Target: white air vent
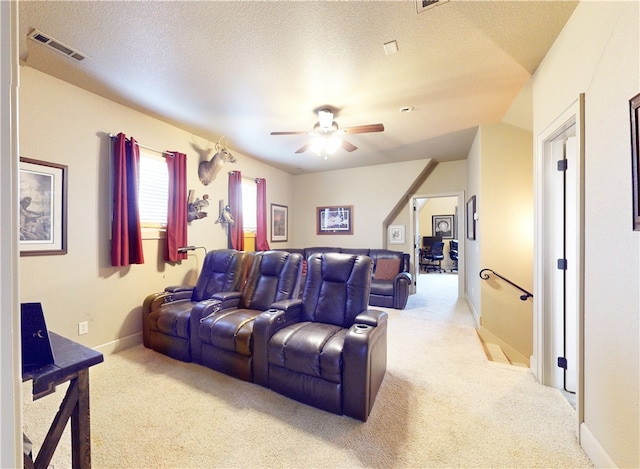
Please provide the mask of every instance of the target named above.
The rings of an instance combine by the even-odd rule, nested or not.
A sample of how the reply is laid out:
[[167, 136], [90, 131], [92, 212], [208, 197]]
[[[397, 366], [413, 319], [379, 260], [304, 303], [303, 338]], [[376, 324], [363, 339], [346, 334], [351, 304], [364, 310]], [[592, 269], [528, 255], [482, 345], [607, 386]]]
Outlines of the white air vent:
[[87, 56], [55, 39], [52, 38], [41, 32], [37, 30], [33, 30], [27, 37], [37, 42], [47, 46], [60, 53], [77, 61], [83, 61]]
[[416, 0], [416, 5], [417, 13], [420, 13], [432, 8], [448, 2], [450, 0]]

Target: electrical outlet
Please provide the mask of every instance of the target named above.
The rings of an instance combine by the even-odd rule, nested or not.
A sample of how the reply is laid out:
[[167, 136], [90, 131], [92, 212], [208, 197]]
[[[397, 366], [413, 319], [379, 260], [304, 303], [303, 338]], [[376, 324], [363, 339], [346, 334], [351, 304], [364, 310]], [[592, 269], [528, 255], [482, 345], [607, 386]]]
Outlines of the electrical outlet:
[[88, 321], [83, 321], [85, 322], [79, 322], [78, 325], [78, 335], [83, 335], [88, 333], [89, 329]]

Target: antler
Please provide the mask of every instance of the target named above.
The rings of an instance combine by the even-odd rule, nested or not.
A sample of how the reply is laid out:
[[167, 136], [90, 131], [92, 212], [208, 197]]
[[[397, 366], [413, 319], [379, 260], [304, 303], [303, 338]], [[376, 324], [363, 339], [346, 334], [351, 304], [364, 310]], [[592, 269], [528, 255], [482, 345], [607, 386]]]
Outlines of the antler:
[[[216, 151], [218, 152], [222, 150], [226, 150], [228, 141], [225, 136], [221, 136], [217, 143], [216, 144]], [[226, 141], [224, 145], [221, 143], [223, 139], [226, 139]]]

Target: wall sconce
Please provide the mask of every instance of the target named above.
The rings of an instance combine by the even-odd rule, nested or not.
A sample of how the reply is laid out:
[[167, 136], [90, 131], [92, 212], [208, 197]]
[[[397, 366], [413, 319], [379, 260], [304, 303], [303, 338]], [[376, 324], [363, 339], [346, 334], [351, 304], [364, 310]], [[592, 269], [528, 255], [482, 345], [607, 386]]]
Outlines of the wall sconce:
[[197, 249], [203, 249], [206, 257], [207, 252], [205, 247], [201, 246], [190, 246], [192, 245], [189, 246], [179, 247], [177, 251], [179, 252], [177, 253], [185, 253], [189, 251], [193, 251]]

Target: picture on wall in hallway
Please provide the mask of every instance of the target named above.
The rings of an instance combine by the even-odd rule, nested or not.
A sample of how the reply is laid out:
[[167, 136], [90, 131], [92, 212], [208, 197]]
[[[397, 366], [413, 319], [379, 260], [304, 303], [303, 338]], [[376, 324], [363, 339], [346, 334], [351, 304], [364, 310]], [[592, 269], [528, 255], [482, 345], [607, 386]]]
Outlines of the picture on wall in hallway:
[[432, 232], [434, 236], [439, 236], [443, 238], [455, 238], [455, 215], [433, 215], [432, 218]]
[[332, 234], [336, 235], [338, 234], [353, 235], [353, 206], [337, 206], [333, 207], [317, 207], [317, 235]]
[[405, 225], [404, 224], [400, 225], [389, 225], [389, 233], [388, 240], [389, 244], [405, 244]]

